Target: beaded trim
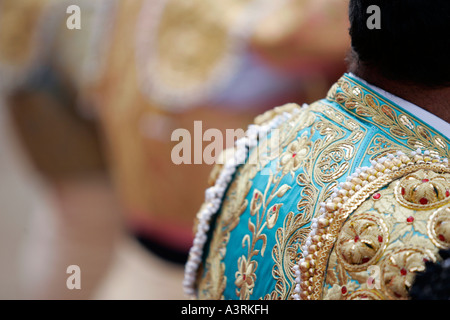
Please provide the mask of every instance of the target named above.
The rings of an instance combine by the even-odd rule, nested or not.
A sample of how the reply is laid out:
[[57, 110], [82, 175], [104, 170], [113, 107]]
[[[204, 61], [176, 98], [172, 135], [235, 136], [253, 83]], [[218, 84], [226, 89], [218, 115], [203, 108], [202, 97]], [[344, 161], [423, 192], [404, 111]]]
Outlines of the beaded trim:
[[[270, 131], [278, 127], [283, 123], [287, 121], [300, 112], [300, 108], [292, 110], [291, 113], [285, 112], [275, 117], [266, 124], [260, 125], [253, 124], [249, 126], [244, 137], [236, 141], [234, 157], [225, 163], [221, 172], [214, 185], [206, 190], [205, 195], [205, 207], [197, 214], [198, 222], [197, 231], [194, 238], [193, 245], [190, 250], [187, 263], [186, 262], [183, 284], [185, 294], [194, 298], [196, 293], [194, 286], [198, 269], [202, 258], [204, 246], [207, 240], [207, 233], [210, 227], [211, 218], [218, 212], [222, 204], [222, 200], [230, 182], [239, 165], [244, 164], [247, 159], [250, 148], [256, 147], [259, 139], [266, 137]], [[307, 107], [306, 103], [303, 108]]]
[[325, 230], [330, 227], [334, 220], [338, 218], [337, 214], [347, 202], [351, 198], [358, 196], [358, 192], [370, 183], [377, 182], [382, 178], [389, 174], [402, 169], [406, 167], [418, 164], [437, 165], [443, 165], [448, 166], [448, 159], [433, 155], [428, 151], [423, 152], [419, 149], [411, 152], [411, 156], [408, 156], [399, 150], [396, 155], [390, 154], [375, 161], [371, 161], [372, 166], [358, 168], [353, 174], [348, 177], [346, 182], [342, 182], [335, 189], [329, 200], [320, 204], [320, 216], [312, 219], [311, 231], [302, 248], [302, 258], [293, 268], [296, 277], [295, 279], [296, 285], [292, 298], [295, 300], [303, 300], [313, 299], [312, 295], [317, 291], [313, 283], [317, 267], [315, 263], [318, 257], [318, 252], [323, 247], [325, 242], [329, 242], [333, 240]]

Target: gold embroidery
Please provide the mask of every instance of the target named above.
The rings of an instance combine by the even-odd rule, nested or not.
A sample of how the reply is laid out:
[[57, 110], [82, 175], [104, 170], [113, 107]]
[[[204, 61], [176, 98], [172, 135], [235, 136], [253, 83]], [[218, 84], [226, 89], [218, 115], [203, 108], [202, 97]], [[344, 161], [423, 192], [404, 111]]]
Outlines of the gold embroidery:
[[373, 156], [370, 160], [377, 160], [380, 158], [384, 157], [388, 154], [394, 154], [399, 151], [406, 153], [410, 151], [410, 150], [398, 144], [393, 141], [386, 138], [379, 134], [375, 134], [370, 144], [373, 146], [368, 149], [367, 154]]
[[338, 260], [347, 270], [354, 271], [364, 270], [375, 261], [382, 255], [387, 244], [389, 235], [388, 229], [381, 216], [369, 213], [355, 215], [348, 221], [344, 225], [337, 241], [336, 246], [336, 250], [338, 254]]
[[[290, 120], [285, 122], [277, 129], [271, 132], [272, 135], [267, 139], [262, 139], [255, 150], [249, 156], [248, 164], [254, 167], [255, 170], [259, 172], [271, 161], [276, 160], [283, 153], [283, 149], [291, 143], [294, 139], [298, 138], [298, 132], [312, 125], [316, 119], [316, 115], [307, 108], [300, 109], [298, 105], [294, 104], [288, 104], [283, 106], [278, 107], [273, 110], [268, 111], [255, 121], [261, 125], [267, 124], [272, 118], [289, 110], [299, 109], [298, 110], [297, 114], [293, 115]], [[309, 145], [302, 145], [302, 143], [308, 143], [305, 139], [300, 142], [300, 153], [305, 152]], [[298, 159], [292, 163], [294, 166], [298, 165], [298, 160], [302, 159], [302, 155], [300, 154]], [[291, 159], [292, 157], [295, 152], [291, 152]]]
[[254, 284], [255, 286], [256, 277], [255, 272], [257, 268], [258, 264], [256, 261], [247, 261], [246, 256], [241, 256], [238, 260], [238, 270], [235, 275], [236, 279], [235, 284], [237, 288], [235, 293], [242, 299], [247, 300], [253, 292]]
[[[409, 115], [404, 113], [396, 107], [379, 97], [375, 98], [375, 94], [372, 94], [368, 89], [366, 94], [359, 85], [348, 77], [344, 76], [328, 92], [327, 99], [334, 101], [349, 111], [361, 118], [387, 130], [390, 135], [401, 140], [406, 139], [406, 143], [409, 149], [415, 149], [419, 148], [428, 150], [435, 155], [441, 155], [450, 156], [447, 144], [445, 143], [445, 139], [431, 129], [421, 124], [416, 125]], [[377, 98], [382, 102], [378, 103]]]
[[[349, 161], [357, 151], [356, 144], [364, 137], [365, 131], [355, 122], [341, 113], [324, 105], [315, 104], [311, 106], [305, 112], [304, 109], [289, 122], [285, 123], [280, 127], [279, 150], [286, 148], [281, 155], [277, 170], [281, 175], [276, 178], [272, 175], [266, 185], [264, 195], [256, 189], [249, 209], [252, 216], [257, 216], [256, 226], [250, 219], [248, 224], [252, 237], [248, 235], [244, 236], [242, 244], [248, 246], [249, 252], [246, 258], [247, 262], [260, 253], [262, 254], [266, 243], [263, 239], [261, 252], [254, 249], [258, 233], [265, 225], [261, 225], [266, 209], [260, 200], [266, 198], [269, 186], [273, 186], [272, 192], [277, 190], [279, 181], [288, 173], [292, 176], [301, 167], [304, 172], [297, 177], [298, 184], [302, 186], [302, 199], [297, 206], [300, 212], [296, 215], [292, 212], [287, 214], [282, 227], [276, 231], [276, 244], [272, 250], [272, 256], [275, 263], [271, 273], [277, 281], [274, 291], [263, 298], [272, 299], [288, 298], [292, 293], [295, 276], [291, 268], [300, 258], [299, 248], [309, 232], [309, 228], [303, 228], [307, 223], [311, 221], [314, 207], [317, 203], [317, 199], [327, 198], [331, 193], [331, 189], [337, 185], [336, 180], [346, 173], [349, 167]], [[247, 289], [241, 280], [242, 272], [236, 272], [237, 295], [241, 298], [248, 298], [251, 291]], [[268, 229], [275, 224], [269, 221], [277, 219], [281, 204], [275, 204], [267, 212], [266, 217]], [[313, 145], [309, 139], [317, 133], [323, 138], [317, 139]], [[319, 158], [320, 168], [315, 170], [314, 161]], [[275, 158], [265, 157], [259, 154], [260, 160], [266, 159], [267, 162]], [[280, 188], [284, 193], [291, 188], [285, 185]], [[269, 146], [270, 141], [260, 143], [264, 148]], [[298, 136], [299, 132], [309, 126], [312, 127]], [[321, 114], [331, 118], [333, 123], [326, 119]], [[346, 133], [344, 129], [349, 130], [349, 136], [345, 139]], [[260, 211], [263, 205], [262, 215], [254, 213]], [[321, 193], [315, 184], [321, 186]], [[337, 125], [344, 125], [343, 130]], [[252, 271], [258, 269], [256, 264]], [[331, 153], [324, 153], [329, 149]]]
[[294, 177], [294, 174], [302, 165], [309, 153], [311, 148], [311, 142], [308, 138], [306, 134], [304, 134], [298, 138], [294, 141], [289, 144], [285, 152], [281, 155], [280, 159], [280, 163], [282, 168], [282, 172], [285, 174], [289, 172], [291, 173], [292, 177]]
[[[298, 138], [298, 132], [310, 126], [317, 120], [317, 116], [309, 108], [301, 110], [299, 114], [293, 117], [291, 121], [284, 123], [280, 128], [279, 137], [271, 137], [279, 139], [278, 148], [279, 151], [286, 147], [286, 149], [281, 155], [277, 170], [282, 175], [275, 179], [272, 173], [266, 186], [266, 191], [271, 184], [275, 184], [272, 192], [278, 188], [279, 181], [286, 175], [290, 173], [293, 178], [294, 171], [302, 167], [314, 157], [311, 153], [311, 143], [306, 132]], [[291, 284], [294, 277], [291, 267], [298, 259], [298, 249], [300, 239], [306, 237], [307, 229], [297, 232], [296, 231], [310, 221], [312, 215], [308, 214], [298, 215], [294, 218], [292, 217], [293, 213], [289, 213], [284, 222], [285, 226], [290, 226], [291, 230], [286, 232], [281, 228], [277, 229], [277, 234], [282, 233], [286, 237], [290, 234], [296, 233], [296, 236], [284, 239], [290, 239], [287, 247], [273, 246], [272, 255], [276, 259], [273, 269], [274, 276], [277, 281], [275, 290], [264, 298], [276, 299], [289, 296], [289, 290], [285, 290], [280, 288], [291, 288]], [[275, 223], [275, 217], [278, 218], [278, 212], [282, 205], [276, 204], [269, 209], [267, 215], [268, 227], [273, 227]], [[277, 157], [269, 157], [269, 152], [266, 154], [257, 152], [260, 159], [259, 163], [264, 165]], [[260, 198], [261, 192], [255, 190], [255, 197], [252, 201], [254, 206], [260, 205], [256, 200]], [[248, 235], [243, 238], [243, 244], [245, 240], [251, 248], [254, 244], [255, 234], [254, 234], [250, 243]], [[270, 139], [262, 142], [262, 150], [269, 150], [270, 146]], [[247, 291], [236, 290], [240, 298], [249, 296]], [[280, 197], [291, 187], [284, 185], [277, 192], [281, 192]], [[251, 215], [260, 216], [255, 214], [260, 208], [260, 206], [251, 209]], [[253, 223], [249, 220], [249, 228], [252, 233], [254, 227]], [[285, 108], [275, 110], [279, 113], [284, 112]], [[258, 254], [259, 251], [252, 251], [248, 255]], [[333, 132], [337, 132], [337, 127], [332, 125]], [[267, 121], [271, 118], [267, 116], [263, 119]], [[325, 132], [324, 135], [329, 136], [330, 132]], [[242, 284], [238, 280], [235, 285]], [[260, 223], [262, 218], [256, 221]], [[263, 248], [265, 248], [265, 242], [263, 242]], [[265, 202], [269, 203], [271, 199]], [[313, 132], [308, 136], [312, 136]], [[260, 230], [256, 226], [256, 230]], [[236, 276], [240, 276], [237, 272]], [[264, 120], [259, 119], [260, 122]]]
[[[369, 183], [363, 184], [361, 180], [358, 188], [354, 185], [345, 185], [349, 190], [356, 190], [350, 198], [335, 209], [329, 207], [329, 215], [320, 221], [316, 239], [309, 249], [309, 257], [300, 266], [302, 273], [301, 286], [303, 298], [318, 299], [348, 299], [354, 294], [350, 291], [358, 292], [369, 289], [367, 283], [369, 274], [367, 270], [370, 265], [378, 265], [381, 269], [381, 291], [376, 291], [376, 295], [368, 298], [390, 298], [404, 299], [408, 297], [407, 288], [412, 283], [413, 273], [422, 269], [426, 260], [434, 260], [438, 249], [436, 245], [440, 233], [449, 232], [449, 212], [446, 207], [433, 212], [431, 208], [419, 210], [401, 205], [396, 198], [399, 183], [409, 176], [422, 178], [425, 173], [429, 179], [444, 184], [437, 187], [447, 189], [442, 179], [450, 173], [450, 167], [445, 163], [436, 162], [427, 156], [416, 156], [414, 160], [402, 155], [400, 163], [394, 159], [375, 170], [368, 170], [359, 176]], [[351, 287], [354, 282], [358, 284], [357, 288]], [[444, 248], [446, 243], [439, 243]], [[441, 207], [446, 203], [440, 202]], [[444, 241], [445, 236], [439, 238]]]
[[[279, 177], [270, 174], [267, 185], [263, 195], [259, 190], [255, 189], [250, 206], [250, 217], [248, 221], [248, 228], [252, 235], [246, 234], [242, 240], [242, 246], [248, 248], [247, 256], [241, 256], [238, 261], [238, 270], [235, 275], [236, 279], [235, 284], [237, 288], [236, 295], [241, 299], [247, 300], [253, 292], [254, 281], [256, 280], [255, 272], [258, 266], [257, 262], [251, 260], [260, 253], [263, 258], [267, 243], [267, 236], [263, 232], [265, 228], [272, 229], [277, 222], [279, 211], [283, 204], [275, 204], [268, 207], [275, 197], [281, 198], [291, 187], [286, 184], [279, 186], [283, 176]], [[256, 242], [262, 241], [261, 249], [256, 249]], [[275, 184], [274, 188], [269, 192], [269, 185]], [[252, 216], [256, 216], [256, 225], [252, 221]], [[250, 278], [247, 281], [243, 278]]]
[[[357, 150], [356, 146], [364, 137], [366, 133], [364, 129], [357, 123], [343, 114], [320, 102], [312, 105], [310, 108], [329, 117], [338, 125], [342, 125], [343, 130], [331, 122], [325, 120], [316, 122], [314, 128], [325, 138], [314, 141], [313, 156], [308, 164], [308, 174], [312, 176], [314, 167], [314, 174], [316, 182], [322, 187], [329, 183], [334, 182], [346, 173], [350, 165], [349, 160], [353, 157]], [[345, 129], [351, 132], [350, 136], [344, 140], [345, 133], [344, 130]], [[321, 201], [329, 196], [319, 199]]]
[[226, 253], [226, 246], [228, 242], [230, 233], [237, 225], [239, 222], [240, 215], [244, 212], [248, 205], [246, 197], [251, 187], [250, 177], [251, 173], [249, 169], [244, 167], [240, 172], [242, 179], [235, 179], [230, 186], [223, 204], [222, 214], [218, 220], [211, 242], [208, 257], [205, 264], [206, 273], [200, 280], [198, 285], [199, 299], [221, 299], [225, 288], [227, 279], [224, 275], [225, 271], [225, 265], [222, 261]]
[[272, 270], [272, 274], [276, 282], [275, 289], [271, 294], [267, 294], [263, 299], [280, 299], [284, 300], [290, 298], [292, 294], [294, 279], [295, 277], [292, 271], [292, 267], [297, 264], [300, 257], [299, 248], [301, 243], [303, 243], [310, 231], [309, 227], [304, 227], [308, 221], [300, 214], [294, 215], [294, 212], [289, 212], [284, 220], [283, 227], [277, 229], [275, 237], [276, 237], [276, 243], [272, 251], [272, 257], [275, 263]]
[[[295, 217], [292, 211], [286, 216], [283, 227], [278, 229], [276, 235], [276, 244], [272, 250], [272, 254], [275, 264], [272, 270], [273, 277], [277, 280], [274, 291], [266, 295], [263, 299], [287, 299], [292, 295], [293, 286], [295, 276], [292, 270], [292, 265], [300, 259], [299, 247], [305, 240], [311, 229], [303, 227], [312, 220], [315, 205], [329, 196], [336, 185], [336, 180], [346, 173], [349, 167], [349, 161], [357, 151], [356, 145], [365, 137], [365, 130], [356, 122], [342, 113], [319, 102], [312, 105], [307, 109], [317, 112], [316, 121], [312, 126], [309, 135], [311, 137], [318, 133], [322, 136], [311, 145], [307, 143], [302, 144], [312, 148], [300, 167], [304, 170], [296, 178], [297, 182], [302, 188], [300, 200], [297, 206], [299, 212]], [[344, 128], [351, 134], [346, 138]], [[289, 146], [285, 154], [289, 154]]]
[[[271, 143], [271, 139], [263, 139], [258, 145], [250, 154], [247, 163], [239, 169], [239, 172], [228, 190], [219, 216], [215, 227], [210, 246], [210, 252], [207, 257], [204, 268], [206, 270], [204, 275], [198, 282], [199, 293], [198, 296], [201, 299], [222, 299], [227, 279], [225, 275], [225, 264], [223, 260], [226, 254], [226, 247], [229, 241], [231, 232], [239, 222], [240, 217], [247, 207], [247, 202], [246, 198], [252, 185], [251, 180], [272, 160], [278, 155], [277, 151], [281, 150], [297, 137], [299, 129], [300, 131], [314, 123], [316, 117], [314, 113], [307, 109], [301, 109], [291, 120], [284, 123], [279, 128], [280, 135], [274, 138], [280, 139], [274, 144]], [[242, 260], [237, 264], [241, 272], [235, 274], [239, 286], [244, 287], [243, 295], [248, 294], [253, 285], [248, 279], [246, 274], [245, 279], [248, 284], [242, 283], [243, 277], [244, 265], [251, 266], [247, 271], [255, 271], [257, 265], [253, 264], [246, 257], [246, 261]], [[255, 122], [262, 125], [266, 122], [271, 120], [272, 116], [299, 108], [299, 106], [294, 104], [289, 104], [274, 109], [263, 117], [259, 117]], [[273, 227], [277, 215], [272, 211], [268, 216], [269, 227]], [[215, 180], [218, 171], [216, 169], [211, 176], [211, 181]], [[291, 187], [284, 187], [278, 193], [281, 197], [281, 192], [285, 192]], [[255, 206], [259, 204], [253, 200], [251, 205]], [[276, 150], [270, 150], [275, 145]], [[217, 165], [219, 171], [222, 165]], [[253, 212], [256, 212], [256, 208], [253, 208]]]
[[394, 203], [393, 199], [389, 198], [389, 201], [384, 202], [391, 205], [391, 211], [385, 211], [387, 212], [391, 212], [392, 216], [391, 238], [393, 242], [400, 241], [402, 245], [411, 242], [415, 232], [422, 234], [427, 234], [427, 220], [431, 214], [427, 211], [418, 211], [406, 210], [398, 206]]
[[[313, 136], [316, 130], [323, 138], [317, 140], [313, 143], [310, 155], [305, 161], [303, 167], [303, 172], [297, 176], [297, 184], [303, 187], [301, 194], [301, 199], [297, 207], [302, 214], [310, 220], [317, 204], [330, 196], [333, 188], [337, 185], [336, 181], [348, 171], [349, 165], [349, 161], [357, 151], [356, 144], [361, 141], [365, 134], [364, 129], [355, 122], [341, 113], [319, 102], [309, 106], [310, 109], [323, 114], [329, 117], [339, 125], [343, 125], [343, 129], [332, 122], [325, 119], [321, 119], [315, 122], [310, 135]], [[344, 140], [345, 134], [344, 128], [351, 132], [349, 137]]]
[[380, 293], [374, 290], [357, 290], [347, 297], [347, 300], [382, 300], [383, 298], [380, 294]]
[[[250, 153], [249, 163], [244, 166], [248, 172], [249, 181], [264, 169], [272, 173], [260, 190], [255, 188], [249, 206], [250, 215], [247, 225], [250, 232], [242, 238], [243, 247], [248, 249], [247, 254], [239, 257], [235, 277], [236, 293], [239, 298], [248, 299], [253, 294], [257, 278], [258, 264], [257, 255], [263, 256], [267, 245], [266, 231], [276, 227], [283, 203], [271, 203], [278, 193], [293, 192], [294, 186], [286, 184], [279, 187], [282, 178], [292, 176], [300, 170], [294, 180], [301, 191], [296, 195], [300, 200], [297, 205], [298, 213], [290, 211], [284, 217], [283, 226], [276, 230], [272, 257], [274, 261], [272, 276], [276, 280], [275, 289], [263, 298], [268, 299], [289, 298], [295, 285], [295, 277], [292, 266], [301, 260], [301, 298], [306, 299], [378, 299], [405, 294], [399, 288], [402, 278], [389, 278], [395, 268], [405, 261], [418, 268], [419, 257], [432, 259], [437, 247], [430, 241], [425, 241], [427, 233], [433, 233], [434, 239], [447, 238], [448, 226], [445, 213], [436, 214], [432, 224], [429, 220], [435, 205], [442, 206], [447, 202], [442, 196], [447, 191], [436, 177], [426, 190], [410, 191], [426, 195], [433, 206], [422, 210], [399, 205], [395, 197], [397, 181], [409, 175], [417, 174], [420, 170], [433, 172], [440, 176], [450, 173], [449, 165], [436, 161], [435, 154], [448, 155], [448, 148], [444, 139], [431, 129], [425, 128], [387, 102], [378, 103], [372, 95], [344, 78], [330, 92], [328, 99], [335, 101], [346, 109], [391, 134], [394, 141], [377, 134], [368, 142], [367, 149], [359, 154], [360, 142], [367, 136], [367, 129], [337, 109], [320, 102], [305, 108], [279, 127], [278, 143], [274, 147], [271, 143], [275, 136], [260, 141], [257, 148]], [[307, 256], [303, 257], [299, 249], [309, 234], [310, 228], [306, 226], [318, 210], [318, 204], [330, 198], [339, 179], [368, 155], [373, 159], [378, 159], [390, 152], [427, 147], [431, 155], [412, 157], [403, 156], [387, 160], [357, 177], [350, 177], [339, 195], [342, 202], [327, 203], [328, 218], [318, 220], [319, 227], [312, 240]], [[384, 282], [381, 290], [372, 290], [367, 286], [368, 276], [367, 267], [373, 264], [386, 266], [386, 277], [394, 282]], [[223, 243], [221, 256], [216, 259], [222, 267], [214, 282], [224, 281], [224, 259], [231, 230], [213, 235], [213, 243]], [[262, 125], [279, 114], [299, 107], [293, 104], [274, 109], [254, 121]], [[279, 161], [274, 173], [266, 166], [278, 157]], [[385, 260], [389, 255], [397, 264], [389, 264]], [[400, 250], [405, 248], [411, 249], [411, 256]], [[422, 205], [417, 197], [408, 199]], [[339, 84], [344, 92], [337, 91]], [[246, 178], [240, 175], [237, 180]], [[414, 190], [411, 184], [408, 190]]]
[[438, 207], [450, 202], [450, 176], [448, 177], [430, 170], [419, 170], [401, 179], [396, 190], [396, 197], [399, 202], [406, 207], [421, 210], [426, 210], [432, 208]]
[[437, 247], [441, 249], [445, 249], [450, 248], [450, 207], [445, 207], [447, 208], [442, 208], [434, 212], [429, 220], [427, 228], [429, 237]]
[[382, 280], [383, 291], [391, 298], [404, 299], [408, 299], [408, 291], [412, 284], [415, 276], [415, 272], [419, 272], [424, 270], [426, 260], [435, 261], [436, 259], [434, 255], [430, 250], [418, 247], [403, 247], [396, 250], [387, 255], [381, 267], [383, 282]]

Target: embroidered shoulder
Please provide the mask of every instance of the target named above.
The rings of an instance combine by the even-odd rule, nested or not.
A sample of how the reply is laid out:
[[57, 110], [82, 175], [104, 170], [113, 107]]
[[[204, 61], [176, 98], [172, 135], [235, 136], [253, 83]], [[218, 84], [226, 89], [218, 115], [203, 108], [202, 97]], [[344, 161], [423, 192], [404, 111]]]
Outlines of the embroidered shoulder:
[[[228, 148], [222, 151], [217, 158], [216, 164], [213, 167], [208, 177], [208, 185], [211, 187], [215, 186], [216, 182], [224, 168], [225, 165], [234, 158], [234, 155], [236, 151], [236, 148]], [[193, 234], [197, 233], [200, 220], [203, 210], [204, 212], [208, 203], [204, 202], [197, 213], [196, 217], [193, 224]]]
[[259, 122], [249, 126], [244, 136], [236, 141], [235, 147], [228, 150], [224, 153], [224, 163], [216, 165], [211, 174], [209, 181], [212, 185], [205, 192], [205, 201], [197, 215], [194, 228], [195, 237], [185, 267], [185, 271], [183, 283], [184, 290], [187, 296], [195, 297], [197, 293], [197, 289], [195, 284], [202, 259], [204, 246], [208, 239], [207, 234], [210, 228], [210, 223], [213, 217], [221, 208], [225, 193], [228, 188], [231, 181], [239, 166], [245, 163], [249, 155], [249, 151], [257, 146], [260, 139], [264, 139], [271, 131], [286, 122], [300, 112], [300, 107], [294, 104], [276, 108], [272, 111], [276, 113], [273, 117], [268, 116], [258, 124]]
[[[263, 126], [267, 125], [272, 122], [277, 118], [284, 119], [279, 116], [291, 115], [299, 112], [303, 108], [309, 106], [305, 104], [302, 108], [297, 104], [293, 103], [289, 103], [284, 105], [276, 107], [263, 113], [263, 114], [257, 116], [254, 120], [254, 124], [249, 126], [251, 128], [255, 126]], [[232, 161], [235, 153], [236, 153], [237, 147], [231, 147], [233, 148], [228, 148], [222, 151], [222, 153], [218, 156], [217, 161], [212, 170], [209, 176], [208, 180], [208, 184], [212, 187], [215, 183], [226, 163]]]
[[439, 249], [450, 247], [450, 167], [447, 160], [417, 150], [408, 156], [400, 152], [395, 156], [390, 155], [373, 162], [371, 167], [360, 168], [335, 190], [333, 194], [327, 202], [321, 204], [321, 216], [313, 219], [311, 232], [303, 247], [302, 258], [295, 267], [297, 285], [294, 296], [295, 299], [408, 299], [408, 291], [414, 280], [416, 272], [424, 269], [426, 261], [433, 261], [437, 259]]
[[401, 141], [404, 140], [409, 149], [423, 148], [436, 155], [440, 154], [449, 157], [449, 141], [435, 130], [427, 125], [427, 124], [405, 112], [400, 108], [374, 92], [367, 88], [358, 84], [354, 80], [344, 75], [337, 83], [332, 86], [327, 95], [327, 99], [336, 103], [344, 109], [359, 118], [369, 122], [381, 129], [389, 135]]

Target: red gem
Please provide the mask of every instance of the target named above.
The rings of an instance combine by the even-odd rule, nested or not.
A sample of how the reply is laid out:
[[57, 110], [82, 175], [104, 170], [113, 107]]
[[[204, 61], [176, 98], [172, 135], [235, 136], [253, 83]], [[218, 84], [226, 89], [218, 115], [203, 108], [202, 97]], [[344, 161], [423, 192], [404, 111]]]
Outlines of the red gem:
[[414, 217], [411, 216], [409, 217], [405, 220], [409, 223], [415, 222], [413, 221], [415, 220]]
[[378, 236], [378, 240], [380, 243], [383, 242], [383, 237], [382, 236]]
[[424, 198], [422, 198], [419, 200], [420, 204], [424, 205], [428, 204], [428, 199]]
[[443, 236], [445, 235], [439, 234], [438, 238], [439, 238], [440, 241], [445, 242], [446, 240], [447, 239]]
[[347, 289], [344, 285], [341, 289], [341, 292], [344, 296], [347, 292]]
[[367, 263], [369, 260], [370, 262], [370, 258], [366, 257], [362, 259], [362, 263]]
[[422, 179], [423, 184], [424, 183], [429, 182], [429, 179]]
[[354, 242], [358, 242], [359, 238], [360, 239], [358, 235], [356, 235], [354, 239]]
[[376, 193], [373, 195], [373, 199], [377, 200], [380, 199], [381, 195], [380, 193]]
[[407, 274], [407, 270], [404, 268], [403, 267], [400, 271], [401, 275], [404, 276]]
[[406, 191], [405, 192], [405, 188], [402, 188], [401, 190], [401, 194], [404, 195], [405, 195]]
[[450, 196], [450, 192], [448, 189], [445, 194], [447, 198], [448, 197]]
[[292, 156], [293, 158], [298, 154], [295, 153], [294, 152]]
[[246, 279], [246, 274], [244, 274], [242, 275], [244, 282]]

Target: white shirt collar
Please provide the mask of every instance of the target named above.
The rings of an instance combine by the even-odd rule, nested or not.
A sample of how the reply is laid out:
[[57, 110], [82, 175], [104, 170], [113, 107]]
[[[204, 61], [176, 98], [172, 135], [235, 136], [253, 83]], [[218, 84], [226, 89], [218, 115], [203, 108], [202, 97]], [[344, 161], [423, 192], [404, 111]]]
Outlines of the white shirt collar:
[[412, 103], [401, 98], [373, 85], [351, 73], [348, 74], [352, 77], [365, 85], [375, 92], [391, 101], [416, 117], [429, 125], [444, 135], [445, 137], [450, 138], [450, 124], [435, 115]]

